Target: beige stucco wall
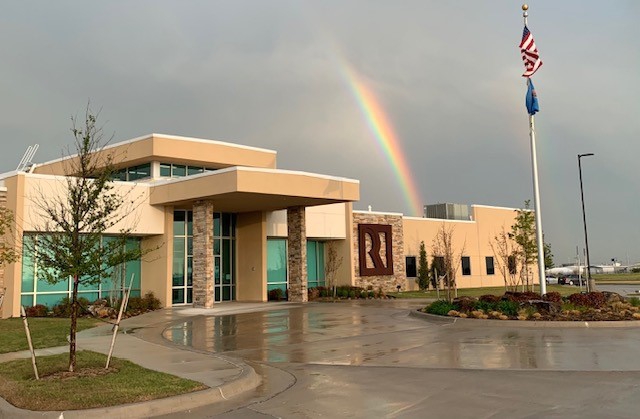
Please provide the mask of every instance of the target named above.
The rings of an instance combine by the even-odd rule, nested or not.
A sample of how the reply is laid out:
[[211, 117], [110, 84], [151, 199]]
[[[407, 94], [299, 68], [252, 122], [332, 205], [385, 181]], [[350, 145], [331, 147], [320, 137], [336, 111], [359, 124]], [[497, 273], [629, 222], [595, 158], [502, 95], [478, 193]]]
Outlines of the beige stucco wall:
[[[21, 261], [7, 265], [4, 272], [5, 278], [4, 284], [6, 292], [2, 308], [2, 318], [17, 317], [20, 315], [21, 270]], [[25, 176], [20, 174], [4, 179], [4, 185], [7, 189], [6, 205], [13, 213], [16, 223], [16, 227], [12, 233], [13, 237], [11, 238], [19, 247], [21, 242], [21, 234], [20, 223], [23, 218], [24, 190]]]
[[[348, 204], [339, 203], [335, 204], [316, 206], [306, 208], [306, 234], [308, 239], [344, 239], [346, 235], [345, 214], [347, 213], [346, 209]], [[267, 224], [267, 236], [272, 237], [287, 237], [287, 221], [286, 210], [268, 212], [266, 216]]]
[[[421, 240], [425, 243], [429, 264], [434, 255], [433, 248], [433, 240], [439, 230], [444, 225], [446, 229], [453, 228], [453, 238], [455, 254], [459, 254], [463, 248], [462, 255], [470, 257], [471, 267], [471, 275], [462, 275], [461, 264], [457, 271], [456, 281], [459, 288], [497, 286], [504, 286], [504, 280], [498, 271], [497, 261], [489, 242], [501, 231], [502, 227], [509, 231], [516, 215], [515, 209], [472, 205], [473, 221], [465, 221], [404, 217], [403, 222], [405, 256], [416, 256], [416, 260], [419, 261], [419, 248]], [[485, 257], [494, 256], [495, 275], [487, 275]], [[537, 267], [532, 267], [534, 283], [538, 283], [537, 278]], [[412, 279], [408, 279], [407, 285], [411, 285]]]
[[[106, 233], [117, 233], [124, 228], [132, 228], [132, 234], [140, 235], [155, 234], [164, 234], [164, 212], [162, 206], [155, 206], [149, 205], [151, 190], [147, 184], [127, 182], [113, 182], [114, 192], [125, 195], [125, 204], [115, 213], [114, 217], [123, 217], [122, 221], [107, 229]], [[21, 218], [18, 222], [23, 231], [40, 231], [44, 226], [44, 214], [39, 204], [43, 202], [56, 202], [56, 200], [65, 199], [68, 189], [65, 177], [43, 175], [21, 174], [17, 176], [24, 178], [24, 188], [22, 194], [24, 198], [24, 211]]]
[[241, 301], [267, 301], [266, 284], [267, 280], [266, 217], [264, 212], [238, 213], [236, 229], [236, 265], [237, 269], [236, 284], [236, 300]]
[[141, 246], [142, 250], [148, 253], [142, 258], [141, 267], [141, 291], [142, 295], [150, 291], [159, 299], [163, 307], [171, 307], [172, 277], [173, 235], [173, 207], [168, 207], [164, 209], [164, 234], [145, 237], [142, 239]]

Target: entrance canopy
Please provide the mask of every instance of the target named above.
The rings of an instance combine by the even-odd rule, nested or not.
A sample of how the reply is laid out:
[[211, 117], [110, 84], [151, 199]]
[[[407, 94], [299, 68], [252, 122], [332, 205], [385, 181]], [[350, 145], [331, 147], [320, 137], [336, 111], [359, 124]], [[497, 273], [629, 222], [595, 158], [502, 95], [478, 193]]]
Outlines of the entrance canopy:
[[182, 178], [158, 181], [153, 183], [150, 201], [152, 205], [190, 206], [196, 201], [205, 200], [212, 201], [217, 211], [238, 213], [260, 211], [273, 211], [296, 206], [304, 207], [338, 203], [351, 202], [359, 200], [359, 181], [355, 180], [303, 172], [263, 168], [241, 167], [239, 166]]

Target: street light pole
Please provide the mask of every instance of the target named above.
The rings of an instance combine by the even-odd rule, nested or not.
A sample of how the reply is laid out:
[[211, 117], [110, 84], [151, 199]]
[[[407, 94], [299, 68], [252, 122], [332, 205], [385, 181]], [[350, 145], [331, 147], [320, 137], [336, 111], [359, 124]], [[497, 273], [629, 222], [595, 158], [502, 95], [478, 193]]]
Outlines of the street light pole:
[[587, 291], [591, 292], [595, 290], [595, 281], [591, 278], [589, 251], [588, 240], [586, 219], [584, 199], [583, 186], [581, 164], [581, 158], [583, 157], [594, 156], [594, 153], [586, 153], [584, 154], [578, 154], [578, 160], [579, 174], [580, 186], [582, 209], [583, 221], [585, 242], [586, 254], [587, 276], [588, 279], [587, 284]]

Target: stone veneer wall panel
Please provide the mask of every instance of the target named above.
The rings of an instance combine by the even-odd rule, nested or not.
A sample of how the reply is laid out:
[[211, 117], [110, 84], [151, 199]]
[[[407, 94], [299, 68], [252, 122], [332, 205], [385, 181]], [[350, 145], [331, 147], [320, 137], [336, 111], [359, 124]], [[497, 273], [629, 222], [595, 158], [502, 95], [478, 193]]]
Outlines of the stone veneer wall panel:
[[194, 307], [207, 308], [212, 308], [214, 303], [214, 282], [213, 273], [214, 269], [213, 246], [213, 203], [210, 201], [196, 201], [193, 206], [193, 303]]
[[307, 287], [308, 283], [307, 269], [306, 230], [305, 207], [300, 206], [288, 208], [287, 212], [288, 240], [288, 261], [289, 291], [288, 300], [296, 302], [306, 302], [308, 299]]
[[[397, 291], [397, 285], [405, 286], [406, 282], [406, 278], [402, 216], [398, 215], [378, 213], [362, 213], [354, 212], [352, 230], [353, 244], [354, 272], [355, 286], [366, 288], [371, 287], [376, 290], [380, 288], [386, 292]], [[360, 276], [359, 263], [359, 241], [358, 224], [371, 224], [392, 225], [392, 231], [393, 275], [371, 276]]]

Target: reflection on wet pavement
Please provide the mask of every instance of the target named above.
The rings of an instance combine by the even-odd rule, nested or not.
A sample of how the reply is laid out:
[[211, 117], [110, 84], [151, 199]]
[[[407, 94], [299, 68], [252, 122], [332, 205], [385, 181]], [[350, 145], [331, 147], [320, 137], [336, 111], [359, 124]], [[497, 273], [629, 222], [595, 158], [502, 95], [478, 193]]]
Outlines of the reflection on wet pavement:
[[431, 323], [409, 317], [407, 308], [387, 305], [338, 304], [311, 304], [300, 307], [213, 317], [197, 317], [167, 329], [163, 337], [174, 342], [200, 350], [224, 354], [252, 361], [276, 363], [280, 362], [337, 365], [396, 366], [431, 368], [573, 370], [580, 371], [595, 371], [640, 370], [640, 357], [635, 356], [640, 340], [640, 328], [519, 329], [515, 327], [492, 327]]

